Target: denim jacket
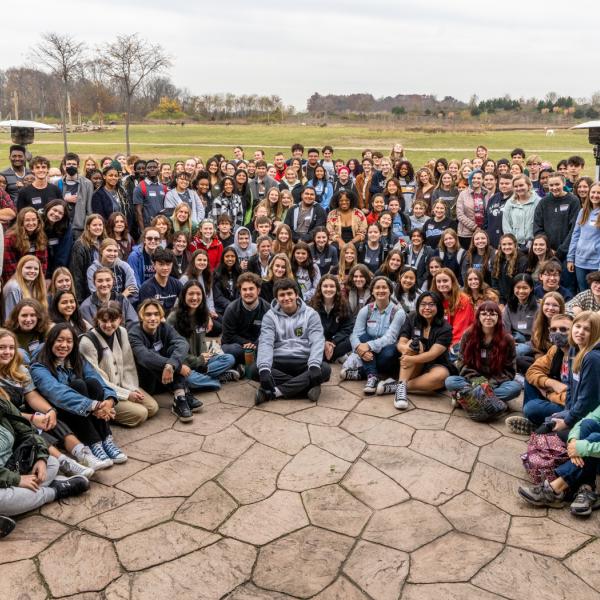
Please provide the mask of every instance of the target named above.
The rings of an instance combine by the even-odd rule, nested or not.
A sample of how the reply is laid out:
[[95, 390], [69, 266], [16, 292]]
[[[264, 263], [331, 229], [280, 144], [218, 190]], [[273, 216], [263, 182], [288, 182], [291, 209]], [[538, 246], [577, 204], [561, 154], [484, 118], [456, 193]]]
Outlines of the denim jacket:
[[[91, 413], [93, 400], [80, 394], [70, 387], [69, 383], [75, 374], [72, 368], [63, 366], [57, 366], [57, 376], [55, 377], [47, 366], [35, 361], [30, 368], [32, 379], [39, 393], [54, 406], [78, 415], [87, 416]], [[104, 399], [110, 398], [117, 402], [117, 394], [115, 390], [107, 385], [91, 366], [88, 361], [82, 358], [83, 362], [83, 379], [94, 379], [103, 387]]]
[[356, 349], [360, 342], [360, 338], [364, 333], [368, 334], [371, 340], [367, 342], [373, 352], [378, 353], [386, 346], [396, 343], [398, 339], [400, 330], [406, 318], [406, 313], [400, 305], [390, 302], [384, 311], [381, 313], [374, 302], [366, 305], [358, 313], [352, 334], [350, 338], [352, 348]]

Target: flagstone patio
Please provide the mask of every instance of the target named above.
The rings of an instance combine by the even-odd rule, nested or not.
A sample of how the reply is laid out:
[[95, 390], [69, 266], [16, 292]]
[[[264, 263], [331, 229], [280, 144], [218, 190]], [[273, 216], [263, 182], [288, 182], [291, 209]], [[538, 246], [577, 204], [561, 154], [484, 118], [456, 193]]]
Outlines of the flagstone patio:
[[281, 600], [301, 597], [322, 600], [428, 600], [557, 599], [597, 600], [600, 596], [600, 516], [580, 521], [564, 510], [534, 509], [521, 502], [514, 492], [525, 476], [519, 456], [525, 450], [525, 439], [507, 432], [502, 420], [492, 425], [473, 423], [459, 410], [452, 410], [448, 396], [411, 396], [411, 409], [402, 413], [393, 408], [391, 396], [363, 398], [361, 382], [339, 382], [337, 365], [316, 406], [308, 401], [277, 401], [254, 408], [254, 383], [227, 384], [220, 393], [201, 396], [206, 405], [191, 424], [181, 424], [171, 415], [167, 396], [158, 397], [162, 407], [157, 416], [136, 430], [115, 429], [115, 437], [130, 457], [128, 463], [98, 473], [89, 492], [82, 497], [49, 505], [20, 519], [16, 530], [0, 544], [0, 596], [1, 600], [57, 598], [123, 600], [217, 600]]

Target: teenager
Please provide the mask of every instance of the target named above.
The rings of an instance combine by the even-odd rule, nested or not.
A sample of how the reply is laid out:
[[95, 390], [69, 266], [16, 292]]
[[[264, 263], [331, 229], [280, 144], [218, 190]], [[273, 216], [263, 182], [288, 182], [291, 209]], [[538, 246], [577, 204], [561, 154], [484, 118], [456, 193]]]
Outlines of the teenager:
[[270, 308], [268, 302], [259, 296], [262, 282], [260, 277], [253, 273], [242, 273], [237, 280], [237, 287], [239, 291], [239, 297], [231, 302], [227, 307], [223, 316], [222, 325], [223, 329], [221, 338], [222, 350], [227, 354], [233, 355], [238, 365], [244, 365], [246, 352], [255, 354], [263, 317]]
[[436, 200], [432, 206], [432, 215], [424, 224], [422, 229], [425, 235], [427, 245], [432, 249], [437, 249], [444, 232], [448, 229], [455, 229], [456, 225], [456, 221], [451, 218], [447, 213], [446, 204], [441, 200]]
[[306, 396], [315, 403], [320, 396], [321, 384], [329, 381], [331, 370], [329, 365], [323, 361], [324, 347], [324, 333], [318, 314], [303, 302], [298, 294], [296, 285], [293, 280], [285, 278], [276, 282], [274, 286], [275, 302], [263, 318], [257, 353], [256, 366], [260, 386], [256, 393], [256, 404], [258, 405], [268, 400]]
[[116, 301], [109, 301], [98, 308], [94, 320], [94, 327], [85, 335], [80, 338], [80, 350], [82, 355], [103, 379], [106, 384], [114, 389], [118, 400], [115, 409], [115, 422], [126, 427], [136, 427], [158, 413], [159, 407], [155, 399], [140, 388], [133, 353], [126, 328], [121, 326], [122, 320], [121, 306]]
[[51, 200], [62, 199], [62, 194], [58, 187], [48, 181], [48, 174], [50, 167], [50, 162], [46, 157], [38, 156], [31, 159], [30, 163], [31, 171], [33, 175], [33, 182], [28, 186], [24, 186], [20, 188], [16, 197], [16, 203], [17, 214], [27, 207], [31, 207], [36, 212], [44, 208]]
[[30, 207], [22, 209], [18, 214], [15, 225], [9, 229], [3, 237], [4, 246], [2, 270], [2, 282], [6, 283], [14, 274], [18, 263], [23, 255], [34, 255], [39, 259], [44, 276], [47, 270], [48, 262], [48, 246], [43, 223], [36, 209]]
[[398, 352], [395, 345], [401, 328], [406, 318], [406, 314], [403, 309], [392, 301], [394, 290], [393, 283], [385, 276], [376, 276], [371, 282], [370, 288], [374, 301], [364, 306], [358, 313], [352, 334], [350, 338], [353, 352], [345, 362], [340, 373], [340, 380], [358, 380], [366, 378], [367, 382], [363, 392], [368, 395], [375, 395], [380, 379], [394, 375], [397, 371]]
[[314, 230], [313, 237], [313, 241], [310, 245], [310, 249], [314, 264], [318, 266], [321, 275], [328, 273], [332, 267], [338, 263], [338, 250], [336, 246], [329, 243], [329, 236], [326, 227], [319, 227]]
[[533, 239], [527, 255], [527, 262], [526, 271], [531, 274], [533, 279], [536, 284], [539, 280], [539, 271], [541, 264], [548, 260], [552, 259], [555, 255], [554, 251], [550, 247], [549, 240], [545, 234], [537, 234]]
[[325, 168], [321, 165], [315, 167], [313, 178], [308, 180], [307, 187], [314, 189], [315, 202], [326, 211], [329, 209], [330, 203], [333, 196], [333, 188], [332, 184], [329, 180], [328, 174]]
[[98, 309], [103, 305], [111, 301], [115, 301], [120, 307], [122, 321], [128, 330], [133, 324], [138, 322], [138, 316], [130, 300], [122, 294], [115, 292], [114, 272], [108, 268], [102, 267], [94, 272], [93, 279], [94, 292], [82, 303], [79, 310], [82, 317], [88, 323], [94, 323]]
[[358, 263], [363, 264], [373, 273], [379, 269], [385, 260], [386, 252], [383, 244], [381, 240], [381, 226], [376, 222], [368, 225], [366, 236], [366, 240], [358, 245]]
[[312, 236], [315, 229], [326, 224], [326, 212], [323, 206], [317, 202], [317, 195], [314, 187], [306, 186], [302, 191], [300, 203], [291, 207], [288, 211], [285, 217], [285, 224], [290, 228], [294, 242], [302, 240], [308, 242], [312, 241]]
[[433, 279], [431, 291], [438, 293], [442, 297], [444, 313], [445, 318], [452, 328], [452, 350], [454, 354], [458, 350], [457, 345], [460, 341], [465, 331], [473, 322], [475, 317], [473, 307], [467, 296], [463, 293], [460, 290], [457, 278], [451, 270], [444, 267], [437, 272]]
[[116, 465], [125, 462], [127, 457], [114, 441], [109, 423], [114, 418], [117, 399], [114, 389], [106, 385], [102, 379], [80, 353], [77, 333], [68, 322], [56, 323], [49, 333], [46, 342], [40, 351], [30, 369], [33, 381], [40, 394], [55, 407], [59, 419], [67, 424], [79, 439], [90, 448], [96, 458], [103, 461], [112, 460]]
[[47, 239], [48, 249], [48, 266], [46, 272], [46, 278], [50, 279], [56, 268], [67, 266], [73, 243], [73, 233], [70, 222], [67, 205], [64, 200], [54, 200], [49, 202], [42, 216], [42, 220], [44, 224], [44, 231]]
[[401, 268], [395, 293], [395, 297], [397, 301], [402, 307], [407, 315], [414, 310], [415, 310], [417, 299], [422, 292], [421, 291], [418, 286], [418, 282], [417, 271], [412, 267], [407, 265]]
[[497, 397], [505, 403], [517, 397], [521, 392], [521, 384], [514, 380], [516, 373], [515, 364], [516, 354], [514, 341], [510, 333], [506, 331], [502, 321], [502, 313], [497, 303], [485, 301], [481, 304], [476, 311], [474, 323], [466, 330], [461, 339], [459, 357], [457, 364], [460, 368], [458, 375], [450, 376], [446, 379], [445, 384], [446, 389], [454, 394], [471, 386], [473, 381], [481, 378], [485, 378]]
[[91, 324], [84, 319], [79, 308], [76, 296], [71, 291], [61, 291], [52, 297], [52, 302], [49, 308], [49, 317], [53, 323], [68, 323], [79, 337], [91, 328]]
[[533, 325], [538, 309], [538, 305], [534, 293], [534, 285], [531, 276], [525, 273], [515, 275], [512, 281], [512, 291], [504, 310], [502, 319], [506, 331], [512, 335], [516, 343], [516, 352], [518, 357], [530, 357], [528, 363], [532, 362], [534, 350], [530, 342], [532, 333]]
[[480, 269], [470, 268], [463, 274], [464, 284], [462, 291], [469, 299], [475, 310], [486, 298], [486, 292], [490, 289], [487, 283], [484, 281], [482, 272]]
[[538, 310], [532, 327], [531, 340], [531, 344], [536, 359], [539, 355], [547, 353], [552, 344], [550, 340], [550, 324], [552, 319], [556, 314], [565, 314], [565, 303], [563, 298], [558, 292], [548, 292], [540, 301]]
[[428, 246], [427, 247], [424, 233], [418, 229], [414, 229], [410, 235], [410, 243], [405, 250], [405, 263], [416, 271], [417, 277], [417, 282], [419, 287], [424, 283], [427, 277], [427, 263], [433, 254], [433, 250]]
[[100, 245], [98, 258], [91, 264], [87, 271], [87, 284], [89, 291], [93, 293], [96, 289], [94, 285], [94, 273], [101, 268], [107, 268], [113, 272], [114, 292], [117, 294], [121, 294], [126, 297], [132, 302], [137, 301], [139, 291], [133, 268], [127, 263], [119, 258], [119, 244], [114, 240], [109, 238], [105, 238]]
[[90, 212], [101, 215], [106, 222], [114, 212], [120, 212], [132, 221], [134, 212], [127, 195], [120, 183], [120, 172], [114, 165], [110, 165], [102, 170], [103, 180], [102, 186], [94, 192], [91, 198], [91, 208]]
[[370, 286], [373, 275], [371, 271], [363, 264], [356, 264], [348, 273], [347, 282], [344, 291], [347, 297], [351, 313], [355, 317], [365, 304], [367, 304], [371, 298]]
[[313, 262], [309, 245], [305, 242], [300, 241], [295, 244], [292, 256], [291, 264], [293, 276], [298, 286], [301, 296], [306, 303], [309, 303], [316, 291], [320, 277], [320, 272], [317, 266]]
[[128, 335], [135, 359], [139, 381], [146, 392], [153, 395], [161, 389], [167, 389], [173, 393], [173, 402], [170, 410], [181, 422], [189, 422], [193, 420], [192, 411], [201, 407], [203, 403], [189, 393], [186, 384], [186, 379], [191, 373], [191, 368], [184, 363], [189, 350], [189, 344], [173, 327], [165, 322], [165, 314], [160, 302], [154, 299], [148, 299], [142, 302], [138, 312], [140, 322], [132, 327]]
[[595, 311], [596, 312], [600, 311], [600, 271], [596, 271], [588, 274], [586, 277], [586, 282], [589, 289], [587, 289], [576, 296], [566, 304], [566, 312], [573, 316], [585, 310]]
[[15, 273], [3, 288], [2, 293], [4, 312], [4, 322], [8, 319], [15, 306], [24, 298], [31, 298], [37, 300], [46, 311], [48, 306], [46, 287], [41, 265], [37, 257], [30, 255], [25, 255], [19, 261]]
[[490, 245], [489, 235], [483, 229], [477, 229], [473, 234], [469, 247], [462, 260], [461, 271], [462, 281], [465, 282], [465, 276], [467, 271], [473, 268], [481, 271], [482, 277], [486, 284], [491, 284], [491, 274], [495, 250]]
[[462, 284], [462, 264], [467, 251], [460, 245], [460, 240], [455, 230], [451, 229], [446, 229], [441, 236], [438, 247], [438, 254], [444, 267], [450, 269], [454, 274], [458, 281]]
[[503, 214], [505, 205], [508, 200], [513, 194], [512, 177], [510, 174], [498, 175], [498, 191], [493, 194], [488, 200], [486, 206], [483, 228], [488, 234], [491, 246], [495, 248], [498, 247], [500, 237], [503, 233]]
[[291, 263], [286, 254], [280, 253], [274, 255], [269, 266], [266, 278], [264, 280], [261, 286], [260, 293], [261, 298], [262, 298], [270, 304], [274, 299], [274, 295], [273, 290], [275, 282], [279, 279], [288, 278], [293, 279]]
[[492, 274], [492, 287], [499, 291], [500, 299], [500, 304], [505, 305], [512, 292], [512, 280], [515, 275], [525, 272], [527, 263], [527, 258], [519, 251], [518, 246], [517, 239], [512, 233], [506, 233], [501, 236], [498, 250], [493, 261]]
[[323, 359], [328, 362], [333, 362], [351, 352], [350, 335], [353, 329], [354, 320], [337, 278], [331, 275], [324, 275], [319, 281], [316, 292], [309, 304], [319, 315], [324, 332], [325, 342]]
[[192, 179], [189, 174], [184, 172], [177, 175], [175, 181], [175, 188], [168, 191], [165, 197], [164, 207], [170, 214], [174, 215], [177, 207], [182, 204], [186, 204], [190, 210], [190, 216], [193, 224], [196, 225], [203, 221], [205, 216], [205, 208], [197, 192], [191, 188]]
[[119, 247], [119, 257], [126, 262], [133, 248], [134, 241], [129, 231], [127, 220], [124, 214], [119, 212], [115, 212], [110, 215], [106, 225], [106, 231], [107, 237], [115, 240]]
[[233, 247], [229, 247], [224, 250], [219, 265], [213, 274], [213, 283], [212, 288], [215, 310], [222, 317], [228, 305], [238, 297], [237, 279], [242, 274], [242, 269], [238, 261], [238, 255]]
[[591, 273], [600, 270], [600, 183], [594, 183], [590, 188], [588, 197], [578, 213], [567, 253], [567, 269], [571, 272], [575, 272], [578, 289], [582, 292], [588, 289], [586, 277]]
[[401, 410], [408, 408], [407, 391], [433, 392], [442, 389], [446, 376], [456, 372], [449, 360], [448, 350], [451, 344], [452, 332], [451, 326], [445, 321], [441, 295], [431, 292], [424, 292], [418, 298], [415, 310], [407, 318], [400, 330], [396, 349], [401, 354], [399, 379], [390, 378], [380, 382], [377, 388], [377, 395], [394, 394], [394, 407]]
[[456, 220], [456, 205], [459, 192], [455, 185], [454, 180], [450, 172], [447, 171], [440, 176], [436, 187], [433, 191], [431, 197], [431, 205], [432, 207], [439, 201], [443, 203], [446, 210], [446, 216], [452, 220]]
[[533, 238], [534, 232], [534, 216], [537, 205], [540, 199], [532, 187], [530, 179], [524, 175], [518, 175], [513, 180], [513, 194], [506, 203], [504, 207], [502, 226], [504, 234], [510, 234], [514, 235], [521, 250], [527, 250]]
[[209, 352], [205, 338], [210, 319], [205, 295], [202, 287], [197, 280], [190, 280], [185, 284], [180, 292], [176, 308], [167, 318], [167, 324], [171, 325], [179, 335], [186, 339], [189, 346], [188, 352], [183, 361], [191, 370], [186, 379], [187, 386], [196, 390], [207, 391], [215, 391], [219, 389], [222, 382], [239, 380], [239, 372], [233, 368], [236, 361], [233, 355], [225, 353], [214, 354]]
[[[211, 272], [218, 266], [224, 247], [224, 245], [215, 234], [214, 223], [210, 220], [206, 219], [200, 223], [199, 229], [187, 248], [190, 253], [195, 253], [195, 251], [201, 249], [206, 251], [208, 258]], [[233, 244], [233, 236], [232, 241]]]
[[106, 237], [103, 217], [97, 214], [92, 214], [87, 217], [82, 235], [77, 239], [73, 245], [69, 268], [73, 276], [76, 293], [78, 301], [81, 302], [90, 295], [90, 291], [88, 285], [87, 270], [100, 255], [100, 244]]
[[540, 264], [538, 276], [539, 280], [535, 287], [535, 295], [538, 300], [542, 298], [548, 291], [556, 291], [560, 293], [567, 302], [573, 298], [571, 290], [561, 285], [561, 279], [562, 265], [555, 257]]

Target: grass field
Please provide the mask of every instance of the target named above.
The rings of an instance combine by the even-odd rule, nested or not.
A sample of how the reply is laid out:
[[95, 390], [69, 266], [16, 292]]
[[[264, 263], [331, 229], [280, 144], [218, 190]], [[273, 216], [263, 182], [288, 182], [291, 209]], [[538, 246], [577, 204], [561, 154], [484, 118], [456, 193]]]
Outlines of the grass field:
[[[346, 159], [360, 156], [360, 150], [368, 147], [388, 153], [394, 141], [403, 143], [412, 162], [419, 166], [428, 159], [443, 156], [447, 158], [460, 158], [474, 155], [475, 146], [482, 144], [488, 147], [492, 158], [506, 157], [513, 147], [523, 147], [528, 154], [535, 153], [555, 163], [561, 158], [577, 153], [586, 158], [586, 173], [593, 174], [593, 158], [586, 131], [557, 130], [554, 136], [547, 137], [543, 130], [485, 131], [473, 133], [443, 131], [438, 133], [408, 131], [397, 129], [347, 125], [331, 125], [325, 128], [295, 125], [193, 125], [177, 126], [144, 124], [131, 126], [132, 151], [144, 157], [153, 157], [170, 161], [198, 155], [205, 160], [218, 151], [230, 157], [233, 145], [242, 145], [250, 157], [255, 148], [264, 148], [269, 159], [280, 148], [287, 154], [292, 143], [301, 141], [306, 147], [330, 144], [336, 149], [335, 155]], [[73, 133], [69, 135], [69, 149], [83, 156], [90, 154], [97, 158], [124, 151], [124, 126], [118, 126], [114, 129], [100, 132]], [[63, 150], [61, 133], [36, 133], [36, 141], [30, 148], [33, 154], [42, 154], [54, 161], [61, 159]], [[8, 132], [0, 133], [0, 156], [6, 156], [11, 142]]]

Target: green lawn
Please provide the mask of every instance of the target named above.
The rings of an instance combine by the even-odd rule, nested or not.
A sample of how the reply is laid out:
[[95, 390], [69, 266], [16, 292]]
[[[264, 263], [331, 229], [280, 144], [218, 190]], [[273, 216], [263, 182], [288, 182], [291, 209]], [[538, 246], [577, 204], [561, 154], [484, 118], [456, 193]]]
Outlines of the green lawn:
[[[510, 150], [519, 145], [529, 153], [538, 153], [553, 162], [576, 152], [586, 159], [586, 171], [591, 174], [594, 168], [591, 147], [587, 141], [587, 131], [556, 130], [555, 136], [546, 137], [544, 130], [460, 132], [419, 132], [367, 126], [339, 125], [324, 127], [293, 125], [193, 125], [177, 126], [144, 124], [131, 126], [132, 151], [144, 157], [154, 157], [170, 161], [198, 155], [205, 160], [218, 151], [230, 157], [232, 145], [242, 145], [249, 156], [255, 148], [264, 147], [269, 158], [281, 147], [287, 154], [292, 143], [299, 141], [307, 147], [331, 144], [336, 150], [335, 155], [346, 159], [360, 156], [360, 150], [367, 147], [388, 152], [395, 141], [403, 143], [411, 160], [418, 166], [428, 159], [443, 156], [447, 158], [460, 158], [473, 155], [476, 146], [481, 143], [489, 147], [492, 158], [507, 156]], [[83, 156], [90, 154], [98, 158], [105, 155], [111, 155], [124, 150], [124, 126], [117, 126], [114, 130], [99, 132], [69, 134], [69, 149]], [[36, 142], [30, 147], [33, 154], [43, 154], [56, 162], [62, 155], [62, 135], [58, 133], [36, 133]], [[0, 139], [0, 155], [6, 156], [10, 141], [8, 133], [3, 133]]]

